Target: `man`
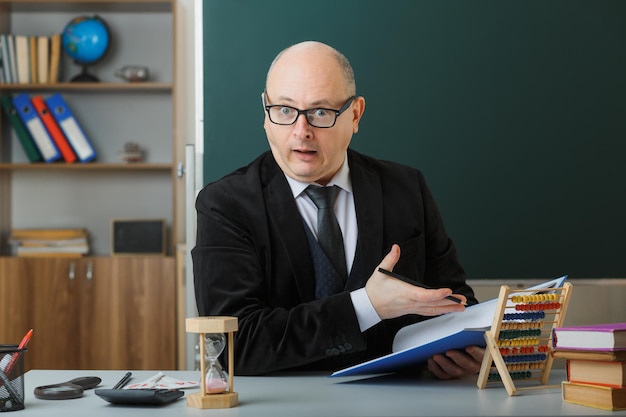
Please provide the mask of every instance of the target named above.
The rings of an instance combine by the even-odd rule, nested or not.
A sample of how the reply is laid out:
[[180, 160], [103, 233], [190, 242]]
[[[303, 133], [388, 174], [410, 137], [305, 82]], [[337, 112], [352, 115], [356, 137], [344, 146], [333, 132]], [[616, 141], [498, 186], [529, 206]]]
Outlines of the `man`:
[[[353, 72], [347, 59], [335, 49], [318, 42], [302, 42], [282, 51], [270, 66], [262, 98], [266, 112], [264, 126], [271, 151], [263, 154], [249, 165], [204, 188], [195, 202], [198, 214], [197, 243], [192, 252], [197, 302], [200, 316], [227, 315], [240, 319], [235, 345], [237, 374], [252, 375], [287, 369], [335, 370], [390, 353], [394, 335], [400, 327], [433, 316], [462, 310], [466, 307], [445, 298], [452, 295], [471, 305], [476, 302], [431, 195], [419, 170], [370, 158], [347, 148], [365, 110], [365, 98], [357, 96]], [[483, 350], [474, 346], [464, 351], [451, 351], [428, 360], [428, 369], [439, 378], [459, 377], [479, 370]], [[341, 229], [339, 249], [327, 250], [326, 227], [318, 216], [330, 218], [309, 190], [310, 185], [332, 187], [337, 200], [330, 207]], [[378, 267], [394, 271], [436, 289], [427, 290], [379, 273]], [[339, 261], [333, 259], [337, 252], [344, 252]]]

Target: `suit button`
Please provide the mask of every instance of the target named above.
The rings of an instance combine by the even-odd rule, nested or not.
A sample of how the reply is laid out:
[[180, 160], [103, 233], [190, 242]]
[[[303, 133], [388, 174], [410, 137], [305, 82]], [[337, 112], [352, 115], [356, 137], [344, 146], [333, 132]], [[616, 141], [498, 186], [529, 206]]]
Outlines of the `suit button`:
[[338, 348], [339, 352], [341, 353], [345, 353], [346, 351], [345, 347], [342, 345], [341, 344]]
[[333, 356], [333, 350], [329, 348], [329, 349], [326, 350], [325, 353], [326, 356]]
[[343, 347], [346, 351], [350, 351], [352, 349], [352, 345], [348, 342], [344, 343]]

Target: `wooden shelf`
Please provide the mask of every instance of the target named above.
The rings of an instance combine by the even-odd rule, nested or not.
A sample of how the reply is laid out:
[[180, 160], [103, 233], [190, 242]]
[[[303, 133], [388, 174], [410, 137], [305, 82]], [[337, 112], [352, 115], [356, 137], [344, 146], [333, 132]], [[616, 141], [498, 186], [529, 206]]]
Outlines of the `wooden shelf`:
[[156, 82], [132, 83], [128, 82], [112, 83], [103, 82], [99, 83], [62, 82], [51, 84], [0, 84], [0, 89], [8, 92], [13, 91], [65, 91], [88, 92], [92, 93], [97, 91], [116, 93], [127, 91], [158, 92], [170, 93], [172, 90], [172, 83], [160, 83]]
[[0, 163], [0, 170], [7, 171], [42, 170], [73, 170], [96, 171], [168, 171], [173, 169], [174, 165], [167, 163], [75, 163], [71, 164], [59, 162], [61, 163]]
[[76, 12], [105, 9], [109, 11], [135, 12], [156, 11], [171, 11], [171, 0], [133, 0], [129, 1], [123, 0], [63, 0], [59, 1], [41, 0], [0, 0], [0, 6], [5, 7], [9, 7], [11, 11], [29, 12], [33, 11], [38, 13], [43, 12], [72, 10]]

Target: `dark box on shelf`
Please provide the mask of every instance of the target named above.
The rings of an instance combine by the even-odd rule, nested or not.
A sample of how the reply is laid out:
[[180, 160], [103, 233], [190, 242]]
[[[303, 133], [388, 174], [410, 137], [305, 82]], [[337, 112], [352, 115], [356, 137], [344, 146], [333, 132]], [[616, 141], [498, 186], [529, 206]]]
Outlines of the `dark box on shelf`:
[[165, 255], [166, 247], [166, 224], [164, 219], [112, 219], [112, 235], [111, 240], [112, 244], [111, 255]]

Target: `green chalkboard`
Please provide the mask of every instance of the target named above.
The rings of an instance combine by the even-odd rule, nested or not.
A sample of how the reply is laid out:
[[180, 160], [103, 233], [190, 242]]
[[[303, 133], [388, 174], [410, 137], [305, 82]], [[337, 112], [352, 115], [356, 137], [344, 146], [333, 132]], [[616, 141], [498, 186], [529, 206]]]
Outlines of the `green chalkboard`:
[[280, 50], [294, 42], [311, 39], [327, 42], [346, 54], [355, 68], [358, 93], [366, 97], [366, 109], [359, 133], [353, 138], [352, 147], [365, 153], [417, 167], [424, 172], [444, 216], [448, 231], [455, 241], [462, 261], [470, 278], [547, 278], [564, 274], [585, 278], [626, 277], [626, 195], [623, 184], [626, 170], [626, 2], [594, 0], [533, 1], [471, 0], [319, 0], [312, 2], [273, 0], [206, 0], [203, 11], [205, 130], [204, 180], [208, 183], [243, 165], [268, 148], [262, 127], [264, 115], [260, 97], [269, 63]]

